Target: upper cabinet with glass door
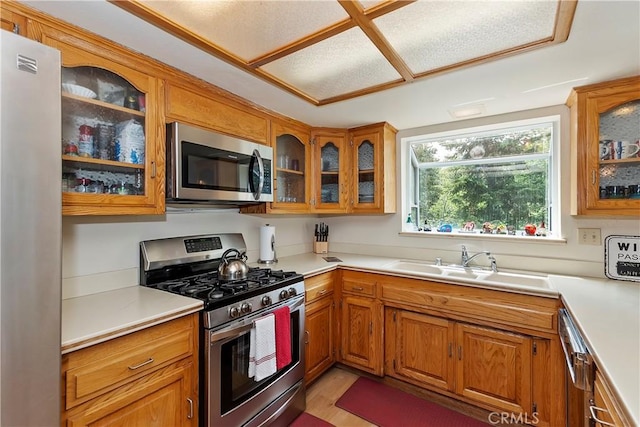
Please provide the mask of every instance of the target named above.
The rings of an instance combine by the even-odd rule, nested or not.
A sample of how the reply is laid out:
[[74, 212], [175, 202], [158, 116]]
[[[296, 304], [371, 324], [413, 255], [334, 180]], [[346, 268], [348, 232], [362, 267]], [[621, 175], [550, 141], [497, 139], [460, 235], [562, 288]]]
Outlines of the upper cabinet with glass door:
[[300, 212], [307, 212], [309, 208], [311, 167], [310, 138], [309, 130], [279, 123], [274, 121], [272, 127], [274, 155], [276, 160], [275, 165], [276, 176], [275, 183], [275, 189], [276, 193], [270, 209], [271, 213], [280, 211], [293, 213]]
[[349, 210], [355, 213], [394, 213], [396, 209], [395, 184], [395, 140], [396, 130], [387, 123], [381, 123], [350, 130], [350, 139], [352, 164], [350, 180], [351, 186], [350, 206]]
[[346, 132], [342, 130], [332, 129], [318, 129], [313, 131], [312, 137], [313, 145], [314, 182], [313, 189], [312, 209], [318, 212], [335, 213], [345, 213], [348, 205], [348, 182], [349, 176], [347, 172], [348, 164], [348, 156]]
[[572, 180], [572, 215], [628, 215], [637, 216], [640, 211], [640, 76], [575, 88], [566, 103], [571, 109], [572, 131]]
[[158, 96], [158, 80], [132, 68], [124, 66], [106, 57], [114, 53], [96, 46], [93, 50], [86, 41], [67, 36], [61, 37], [53, 30], [46, 31], [42, 42], [61, 50], [62, 66], [62, 129], [61, 148], [63, 167], [63, 215], [155, 214], [164, 212], [164, 166], [157, 161], [163, 157], [158, 154], [163, 145], [157, 141], [163, 137], [157, 114]]

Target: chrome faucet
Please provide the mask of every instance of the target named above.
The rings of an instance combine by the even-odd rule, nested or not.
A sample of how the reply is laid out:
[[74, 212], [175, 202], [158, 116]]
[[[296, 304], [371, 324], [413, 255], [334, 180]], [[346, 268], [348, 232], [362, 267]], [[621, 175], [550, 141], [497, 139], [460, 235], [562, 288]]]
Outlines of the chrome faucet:
[[494, 273], [498, 271], [497, 267], [497, 263], [495, 257], [493, 257], [489, 251], [485, 251], [479, 252], [471, 256], [469, 256], [468, 252], [465, 246], [466, 245], [462, 245], [461, 266], [465, 268], [469, 267], [469, 263], [476, 257], [483, 254], [487, 256], [491, 263], [491, 269]]

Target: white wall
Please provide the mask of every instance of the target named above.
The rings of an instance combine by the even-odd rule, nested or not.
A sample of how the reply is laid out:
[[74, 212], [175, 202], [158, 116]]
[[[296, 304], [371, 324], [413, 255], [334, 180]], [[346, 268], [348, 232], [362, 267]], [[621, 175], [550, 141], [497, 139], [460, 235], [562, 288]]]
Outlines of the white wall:
[[[543, 109], [406, 130], [398, 133], [397, 193], [400, 194], [400, 139], [404, 137], [529, 118], [533, 116], [561, 115], [560, 180], [562, 241], [547, 242], [541, 239], [524, 237], [508, 239], [478, 235], [450, 235], [412, 236], [400, 234], [402, 219], [400, 199], [397, 214], [381, 216], [338, 216], [321, 218], [331, 227], [329, 247], [330, 251], [392, 256], [433, 260], [440, 256], [447, 263], [460, 262], [460, 244], [465, 244], [471, 252], [488, 249], [497, 257], [498, 267], [604, 278], [604, 246], [578, 245], [577, 240], [577, 227], [601, 228], [603, 242], [606, 236], [615, 234], [640, 235], [640, 218], [586, 219], [572, 217], [569, 213], [569, 124], [568, 109], [562, 105]], [[276, 246], [279, 257], [312, 251], [313, 225], [320, 220], [314, 216], [256, 216], [240, 214], [237, 210], [221, 211], [193, 211], [189, 213], [170, 213], [161, 216], [129, 217], [65, 217], [63, 221], [63, 297], [65, 298], [138, 284], [139, 242], [150, 239], [208, 233], [241, 232], [246, 240], [250, 262], [258, 260], [259, 226], [268, 223], [276, 226]]]
[[247, 247], [247, 253], [250, 262], [255, 262], [259, 255], [259, 228], [266, 223], [276, 226], [276, 249], [278, 257], [312, 251], [313, 225], [318, 218], [308, 216], [290, 217], [271, 217], [239, 214], [236, 210], [197, 210], [176, 212], [172, 211], [162, 216], [120, 217], [63, 217], [63, 299], [138, 284], [139, 241], [169, 237], [213, 233], [238, 232], [243, 234]]

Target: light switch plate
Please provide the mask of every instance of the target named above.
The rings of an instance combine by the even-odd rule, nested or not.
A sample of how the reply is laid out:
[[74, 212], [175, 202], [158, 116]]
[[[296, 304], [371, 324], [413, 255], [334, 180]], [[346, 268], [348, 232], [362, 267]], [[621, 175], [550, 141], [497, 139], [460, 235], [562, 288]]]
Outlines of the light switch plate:
[[601, 245], [601, 229], [597, 228], [578, 228], [578, 240], [579, 244], [586, 245]]

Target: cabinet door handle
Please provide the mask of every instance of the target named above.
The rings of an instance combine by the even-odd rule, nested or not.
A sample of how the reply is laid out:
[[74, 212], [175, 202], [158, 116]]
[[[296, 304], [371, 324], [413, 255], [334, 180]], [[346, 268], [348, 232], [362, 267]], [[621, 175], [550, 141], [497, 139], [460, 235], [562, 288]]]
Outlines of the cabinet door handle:
[[458, 346], [458, 359], [461, 360], [462, 358], [462, 347], [460, 346]]
[[194, 409], [193, 400], [189, 398], [187, 398], [187, 401], [189, 405], [189, 411], [187, 417], [189, 419], [193, 419]]
[[327, 290], [325, 289], [322, 290], [317, 292], [317, 295], [320, 296], [326, 294]]
[[155, 178], [156, 176], [156, 163], [157, 162], [153, 161], [151, 163], [151, 178]]
[[358, 287], [354, 286], [353, 288], [352, 286], [352, 290], [357, 291], [362, 291], [365, 289], [362, 287]]
[[449, 343], [448, 348], [448, 356], [450, 359], [453, 355], [453, 343]]
[[592, 184], [595, 185], [596, 183], [596, 171], [594, 170], [592, 170]]
[[373, 322], [370, 322], [369, 329], [370, 335], [374, 334], [373, 333]]
[[153, 358], [149, 358], [149, 359], [137, 365], [132, 366], [128, 366], [128, 369], [132, 370], [136, 370], [146, 365], [150, 364], [154, 362], [154, 360]]
[[305, 330], [306, 340], [305, 339], [305, 344], [309, 344], [310, 340], [310, 335], [308, 330]]
[[595, 422], [600, 424], [602, 426], [611, 426], [615, 427], [615, 424], [610, 423], [599, 419], [596, 414], [597, 411], [607, 413], [608, 415], [609, 411], [603, 408], [598, 407], [594, 405], [590, 405], [589, 408], [591, 415], [591, 416]]

